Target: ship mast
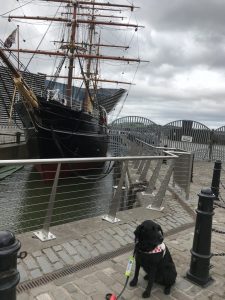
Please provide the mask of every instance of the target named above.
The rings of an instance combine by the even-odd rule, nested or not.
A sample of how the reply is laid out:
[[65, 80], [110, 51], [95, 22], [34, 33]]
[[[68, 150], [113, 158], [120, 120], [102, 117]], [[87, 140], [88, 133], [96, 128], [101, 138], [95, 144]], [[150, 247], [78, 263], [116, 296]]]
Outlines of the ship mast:
[[[100, 78], [94, 77], [92, 73], [96, 73], [98, 70], [98, 64], [100, 60], [106, 60], [123, 61], [128, 63], [133, 62], [145, 62], [138, 57], [137, 58], [122, 56], [114, 56], [100, 53], [99, 49], [102, 47], [111, 47], [128, 49], [130, 45], [113, 45], [104, 43], [100, 44], [100, 38], [96, 44], [94, 38], [96, 26], [108, 26], [134, 28], [135, 32], [139, 27], [144, 27], [136, 24], [121, 22], [116, 22], [112, 20], [107, 21], [101, 18], [121, 18], [121, 16], [116, 16], [105, 14], [104, 13], [99, 15], [98, 11], [103, 11], [105, 10], [121, 12], [122, 9], [128, 9], [132, 12], [136, 7], [133, 5], [126, 5], [115, 3], [115, 4], [108, 2], [100, 2], [97, 0], [81, 1], [83, 0], [41, 0], [44, 2], [53, 2], [65, 4], [68, 11], [66, 14], [61, 14], [61, 17], [25, 16], [17, 16], [11, 15], [8, 17], [9, 21], [12, 19], [39, 20], [65, 23], [70, 29], [69, 37], [67, 42], [61, 41], [62, 46], [59, 48], [62, 50], [54, 51], [22, 49], [2, 49], [5, 51], [26, 53], [48, 55], [52, 57], [56, 56], [60, 56], [68, 59], [68, 76], [66, 89], [67, 105], [71, 107], [72, 105], [72, 99], [73, 87], [72, 83], [74, 78], [83, 79], [86, 88], [85, 99], [83, 105], [83, 110], [87, 112], [91, 112], [93, 108], [93, 103], [89, 88], [93, 79], [93, 91], [97, 91], [97, 85], [99, 81], [106, 82], [117, 83], [120, 81], [111, 80], [107, 80]], [[82, 26], [88, 26], [88, 40], [84, 42], [79, 40], [78, 31]], [[74, 72], [76, 65], [74, 60], [78, 60], [81, 70], [81, 77], [74, 76]], [[86, 62], [86, 68], [85, 73], [81, 64], [81, 58]], [[59, 68], [57, 72], [58, 78], [63, 78], [64, 76], [59, 75], [61, 68]], [[96, 67], [93, 66], [93, 61], [96, 60]], [[120, 82], [129, 84], [129, 82]], [[62, 17], [62, 15], [66, 15], [66, 17]]]
[[[89, 89], [90, 85], [90, 81], [91, 65], [92, 59], [90, 58], [89, 57], [87, 61], [86, 72], [86, 89], [85, 96], [83, 104], [83, 110], [87, 112], [92, 112], [93, 108], [91, 99], [89, 99], [90, 97]], [[88, 31], [89, 39], [89, 49], [88, 54], [90, 55], [92, 54], [93, 42], [93, 37], [95, 29], [95, 27], [94, 23], [90, 23], [89, 28], [89, 33]], [[91, 14], [91, 18], [92, 22], [93, 22], [95, 18], [94, 15], [94, 5], [92, 5]], [[95, 0], [92, 0], [91, 4], [95, 2]]]
[[[95, 69], [95, 74], [96, 74], [94, 82], [94, 86], [95, 96], [97, 96], [96, 93], [97, 95], [98, 80], [98, 73], [99, 61], [97, 58]], [[97, 51], [98, 56], [99, 54], [99, 47], [101, 46], [98, 46]], [[100, 44], [100, 36], [99, 34], [98, 44]]]
[[68, 106], [72, 107], [72, 84], [74, 65], [74, 52], [75, 48], [73, 46], [75, 43], [76, 28], [77, 22], [76, 24], [77, 12], [77, 4], [74, 0], [73, 5], [73, 10], [72, 25], [70, 39], [70, 52], [71, 54], [69, 59], [68, 76], [68, 80], [67, 85], [66, 94], [68, 101]]

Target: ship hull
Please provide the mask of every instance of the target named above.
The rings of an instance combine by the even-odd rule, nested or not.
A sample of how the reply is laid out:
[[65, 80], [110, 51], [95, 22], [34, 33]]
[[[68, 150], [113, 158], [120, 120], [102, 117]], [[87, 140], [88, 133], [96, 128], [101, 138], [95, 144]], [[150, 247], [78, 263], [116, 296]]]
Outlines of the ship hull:
[[[74, 158], [97, 157], [102, 157], [106, 156], [108, 147], [108, 132], [107, 125], [99, 118], [87, 113], [80, 111], [76, 111], [55, 101], [47, 101], [39, 98], [39, 108], [34, 110], [32, 115], [29, 116], [21, 103], [17, 106], [17, 110], [23, 123], [27, 129], [26, 132], [27, 145], [30, 158]], [[53, 168], [48, 165], [38, 166], [38, 170], [43, 172], [47, 175], [45, 179], [51, 179], [55, 173], [55, 165]], [[83, 169], [91, 167], [96, 167], [93, 163], [83, 164], [76, 164], [76, 168]], [[64, 169], [70, 170], [74, 169], [74, 163], [73, 166], [67, 164]], [[29, 124], [31, 116], [32, 118], [33, 127]], [[68, 175], [66, 171], [64, 174]]]
[[[86, 133], [69, 131], [61, 131], [56, 129], [52, 130], [47, 129], [39, 128], [38, 132], [36, 136], [39, 151], [39, 158], [68, 158], [91, 157], [103, 157], [107, 154], [108, 135], [95, 133], [90, 134]], [[32, 156], [32, 149], [30, 149], [30, 152]], [[29, 144], [29, 138], [28, 141]], [[32, 143], [33, 146], [33, 140]]]

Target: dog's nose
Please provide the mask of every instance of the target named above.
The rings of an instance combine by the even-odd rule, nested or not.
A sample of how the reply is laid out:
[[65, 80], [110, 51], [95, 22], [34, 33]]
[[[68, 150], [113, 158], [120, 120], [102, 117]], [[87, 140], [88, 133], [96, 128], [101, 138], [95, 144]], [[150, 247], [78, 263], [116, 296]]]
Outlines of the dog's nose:
[[162, 235], [159, 239], [160, 243], [164, 242], [163, 241], [163, 239]]

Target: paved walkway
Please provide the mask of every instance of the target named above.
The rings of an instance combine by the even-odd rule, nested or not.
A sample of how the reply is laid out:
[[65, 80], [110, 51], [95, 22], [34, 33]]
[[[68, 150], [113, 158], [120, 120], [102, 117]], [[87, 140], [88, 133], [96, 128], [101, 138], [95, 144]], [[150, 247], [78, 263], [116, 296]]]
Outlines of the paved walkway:
[[[194, 163], [194, 181], [191, 185], [191, 194], [189, 202], [183, 202], [168, 191], [166, 195], [165, 208], [162, 212], [151, 211], [142, 207], [119, 213], [118, 217], [122, 220], [117, 224], [111, 224], [101, 220], [101, 218], [94, 218], [51, 228], [58, 238], [50, 242], [42, 243], [32, 238], [30, 233], [18, 236], [23, 246], [23, 250], [27, 250], [29, 254], [25, 261], [20, 261], [18, 267], [21, 277], [21, 283], [18, 289], [17, 300], [68, 300], [72, 299], [95, 300], [105, 299], [105, 294], [109, 292], [119, 293], [122, 289], [125, 281], [124, 273], [133, 244], [133, 232], [138, 224], [147, 219], [153, 219], [160, 223], [166, 235], [165, 241], [171, 252], [177, 268], [178, 274], [177, 281], [173, 288], [170, 296], [165, 296], [160, 286], [155, 285], [150, 299], [225, 299], [225, 257], [212, 257], [211, 262], [214, 266], [211, 270], [211, 274], [214, 280], [213, 284], [204, 289], [192, 284], [184, 278], [190, 264], [190, 250], [192, 246], [194, 226], [194, 212], [198, 199], [197, 193], [204, 187], [210, 186], [212, 176], [213, 164], [205, 162], [205, 163]], [[140, 281], [136, 289], [128, 286], [121, 299], [140, 299], [146, 282], [140, 277]], [[225, 251], [225, 239], [221, 234], [213, 233], [212, 238], [212, 253]], [[224, 212], [223, 208], [216, 208], [214, 219], [214, 227], [221, 230], [225, 229]], [[123, 255], [114, 256], [124, 248]], [[68, 270], [73, 270], [70, 275], [60, 276], [68, 274]], [[52, 273], [57, 275], [53, 281]], [[107, 261], [102, 259], [108, 255]], [[130, 252], [125, 253], [129, 248]]]

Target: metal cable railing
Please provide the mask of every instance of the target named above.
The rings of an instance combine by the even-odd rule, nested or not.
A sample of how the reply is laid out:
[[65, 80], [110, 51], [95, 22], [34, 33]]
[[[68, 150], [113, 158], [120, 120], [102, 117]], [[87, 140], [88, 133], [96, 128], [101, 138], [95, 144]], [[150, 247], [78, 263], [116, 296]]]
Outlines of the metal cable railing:
[[[91, 217], [102, 216], [112, 222], [116, 221], [116, 213], [120, 210], [126, 210], [140, 205], [136, 200], [136, 196], [139, 191], [143, 191], [153, 184], [153, 178], [157, 172], [157, 177], [154, 181], [155, 188], [153, 200], [154, 205], [161, 205], [165, 194], [165, 188], [170, 180], [173, 169], [173, 161], [179, 158], [176, 153], [167, 151], [167, 156], [163, 155], [149, 155], [138, 145], [132, 156], [120, 157], [91, 158], [71, 159], [5, 160], [0, 161], [0, 166], [23, 165], [23, 169], [0, 181], [0, 229], [8, 229], [18, 233], [36, 230], [35, 234], [39, 237], [40, 232], [43, 239], [48, 239], [51, 235], [49, 231], [50, 227]], [[185, 170], [181, 167], [178, 171], [181, 176]], [[87, 164], [86, 168], [80, 168], [81, 164]], [[142, 153], [142, 155], [134, 156], [136, 153]], [[166, 157], [167, 164], [162, 163]], [[138, 185], [135, 179], [139, 180]]]
[[[0, 195], [2, 199], [0, 205], [1, 210], [3, 214], [14, 213], [15, 207], [18, 209], [19, 205], [8, 206], [9, 200], [12, 204], [18, 202], [18, 198], [24, 200], [22, 210], [24, 220], [19, 222], [23, 230], [26, 230], [27, 222], [33, 223], [37, 224], [38, 221], [42, 222], [46, 212], [46, 208], [49, 202], [49, 196], [50, 198], [53, 178], [44, 183], [41, 178], [37, 180], [36, 177], [41, 175], [38, 172], [28, 168], [3, 181], [0, 184], [3, 188], [1, 190]], [[103, 197], [108, 198], [111, 193], [100, 191], [100, 183], [96, 180], [89, 180], [85, 182], [79, 178], [79, 175], [75, 175], [64, 178], [60, 178], [57, 188], [54, 211], [52, 216], [53, 220], [61, 215], [62, 223], [64, 216], [68, 219], [68, 215], [76, 211], [78, 215], [82, 217], [82, 211], [81, 207], [89, 206], [86, 210], [90, 211], [90, 208], [96, 206], [100, 206], [96, 199]], [[15, 183], [11, 180], [15, 177], [16, 183], [19, 187], [16, 191], [14, 190]], [[104, 185], [107, 185], [111, 182], [107, 177], [104, 181]], [[16, 222], [10, 222], [13, 226], [18, 227]], [[31, 177], [27, 179], [26, 173]], [[36, 218], [31, 217], [37, 215], [39, 216]], [[19, 220], [20, 218], [20, 214], [17, 214]], [[117, 172], [113, 173], [117, 176]], [[93, 170], [89, 170], [90, 173]]]

